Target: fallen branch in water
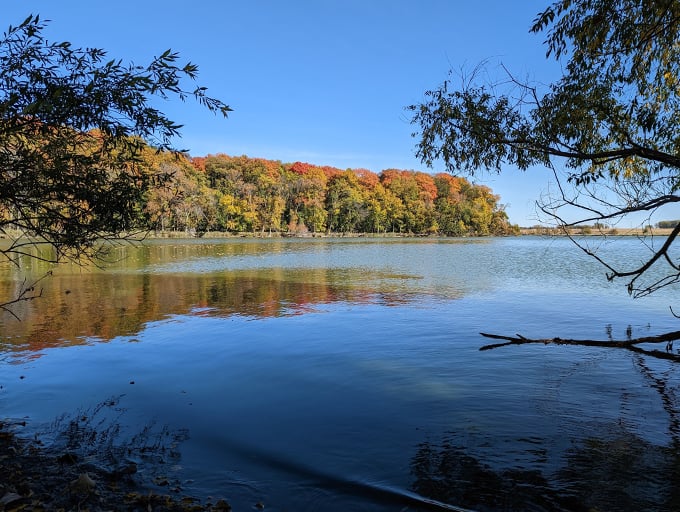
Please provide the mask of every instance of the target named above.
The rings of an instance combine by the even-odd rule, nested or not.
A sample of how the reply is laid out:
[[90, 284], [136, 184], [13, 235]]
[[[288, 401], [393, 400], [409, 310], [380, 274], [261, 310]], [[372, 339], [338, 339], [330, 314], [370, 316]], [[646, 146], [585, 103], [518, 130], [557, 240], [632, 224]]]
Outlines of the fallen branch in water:
[[[482, 346], [479, 350], [488, 350], [511, 345], [520, 345], [534, 343], [583, 346], [613, 348], [621, 348], [658, 358], [680, 362], [680, 354], [673, 352], [673, 342], [680, 339], [680, 331], [675, 331], [655, 336], [632, 338], [624, 341], [616, 340], [565, 339], [557, 337], [553, 338], [537, 339], [527, 338], [521, 335], [509, 336], [484, 333], [480, 333], [482, 336], [493, 339], [506, 340], [505, 342], [486, 345]], [[652, 344], [655, 343], [666, 343], [665, 350], [649, 349], [638, 346], [641, 344]]]

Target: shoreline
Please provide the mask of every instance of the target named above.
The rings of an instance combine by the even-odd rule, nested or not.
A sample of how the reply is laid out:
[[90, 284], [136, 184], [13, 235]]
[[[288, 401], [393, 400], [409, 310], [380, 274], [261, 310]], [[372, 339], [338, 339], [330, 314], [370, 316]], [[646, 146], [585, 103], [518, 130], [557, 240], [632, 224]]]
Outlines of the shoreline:
[[[175, 231], [149, 231], [143, 238], [148, 239], [240, 238], [359, 238], [428, 238], [432, 239], [463, 238], [501, 238], [517, 236], [568, 236], [562, 228], [545, 226], [523, 227], [516, 234], [496, 235], [473, 235], [451, 236], [435, 234], [428, 234], [398, 233], [394, 232], [382, 233], [341, 232], [335, 233], [307, 233], [269, 232], [229, 232], [215, 231], [197, 232]], [[669, 236], [672, 232], [673, 228], [595, 228], [586, 227], [582, 228], [571, 228], [567, 230], [569, 236]]]
[[[8, 511], [31, 510], [88, 510], [92, 512], [146, 510], [158, 512], [227, 512], [233, 509], [225, 499], [203, 500], [183, 494], [181, 488], [176, 485], [171, 486], [165, 481], [147, 482], [138, 477], [136, 464], [132, 463], [118, 470], [112, 470], [90, 463], [87, 458], [74, 451], [58, 451], [36, 438], [27, 438], [16, 432], [17, 428], [25, 426], [25, 421], [0, 420], [0, 467], [3, 471], [3, 477], [0, 481], [0, 510]], [[166, 492], [158, 486], [169, 486]]]
[[[655, 236], [669, 236], [672, 232], [673, 228], [596, 228], [588, 227], [563, 229], [558, 227], [540, 226], [520, 227], [517, 233], [498, 235], [491, 234], [485, 235], [470, 235], [452, 236], [424, 233], [420, 234], [391, 232], [380, 233], [347, 232], [319, 233], [259, 232], [238, 232], [216, 231], [197, 232], [191, 231], [143, 231], [132, 233], [123, 233], [109, 240], [120, 240], [141, 241], [149, 239], [210, 239], [247, 238], [258, 239], [281, 238], [325, 239], [346, 238], [414, 238], [444, 239], [455, 238], [502, 238], [518, 236], [549, 236], [553, 237], [568, 236], [634, 236], [638, 237]], [[17, 231], [7, 230], [0, 234], [0, 240], [17, 240], [28, 237]]]

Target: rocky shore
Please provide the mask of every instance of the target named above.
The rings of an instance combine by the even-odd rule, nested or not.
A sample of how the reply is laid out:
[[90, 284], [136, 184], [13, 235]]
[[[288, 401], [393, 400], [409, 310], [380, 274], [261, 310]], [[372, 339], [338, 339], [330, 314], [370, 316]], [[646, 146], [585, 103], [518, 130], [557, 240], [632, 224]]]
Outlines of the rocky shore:
[[77, 453], [68, 451], [59, 453], [44, 445], [38, 439], [25, 439], [16, 432], [23, 427], [22, 423], [0, 422], [0, 511], [5, 512], [79, 511], [83, 512], [136, 511], [161, 512], [207, 512], [230, 511], [231, 507], [228, 502], [222, 499], [202, 501], [182, 494], [180, 489], [174, 488], [165, 493], [159, 490], [171, 483], [166, 481], [145, 482], [137, 474], [137, 466], [132, 463], [112, 469], [106, 469], [90, 462]]

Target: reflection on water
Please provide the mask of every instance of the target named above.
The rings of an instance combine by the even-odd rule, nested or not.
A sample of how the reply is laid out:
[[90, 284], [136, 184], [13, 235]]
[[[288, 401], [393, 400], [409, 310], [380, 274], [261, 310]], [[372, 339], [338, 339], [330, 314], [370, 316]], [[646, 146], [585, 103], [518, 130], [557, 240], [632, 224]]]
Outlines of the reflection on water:
[[[400, 304], [408, 302], [409, 294], [388, 289], [380, 290], [343, 285], [341, 281], [354, 282], [351, 268], [340, 273], [323, 269], [308, 269], [304, 271], [275, 269], [261, 272], [235, 272], [222, 275], [156, 275], [148, 273], [126, 274], [117, 273], [85, 272], [81, 275], [54, 275], [45, 287], [41, 298], [14, 307], [13, 311], [22, 321], [16, 321], [8, 312], [3, 315], [2, 344], [6, 350], [35, 351], [48, 347], [86, 343], [92, 340], [110, 340], [117, 336], [133, 335], [141, 330], [145, 323], [177, 314], [192, 314], [226, 316], [239, 315], [258, 317], [271, 317], [292, 315], [313, 311], [320, 305], [334, 302]], [[10, 297], [13, 290], [4, 296]]]
[[[6, 416], [29, 419], [29, 429], [116, 395], [126, 413], [117, 418], [121, 441], [151, 422], [185, 434], [173, 466], [186, 494], [226, 498], [238, 510], [249, 510], [262, 501], [268, 510], [370, 511], [471, 509], [486, 511], [519, 510], [679, 510], [679, 472], [678, 366], [617, 350], [536, 345], [479, 352], [481, 331], [544, 337], [600, 338], [651, 335], [678, 328], [667, 307], [679, 297], [671, 291], [638, 303], [603, 279], [601, 269], [563, 240], [517, 239], [484, 240], [236, 241], [154, 242], [141, 247], [115, 249], [105, 269], [64, 267], [45, 283], [43, 298], [18, 306], [21, 323], [6, 315], [0, 319], [0, 406]], [[22, 269], [3, 268], [0, 293], [11, 298], [24, 275], [39, 276], [50, 268], [28, 260]]]
[[[12, 305], [12, 314], [0, 311], [0, 347], [7, 352], [21, 352], [27, 357], [33, 357], [44, 348], [111, 340], [117, 336], [135, 335], [147, 323], [173, 315], [190, 314], [222, 316], [240, 315], [258, 318], [284, 316], [316, 311], [319, 306], [336, 302], [395, 305], [411, 302], [424, 293], [444, 295], [448, 300], [462, 294], [450, 283], [433, 281], [425, 282], [422, 274], [377, 267], [369, 260], [377, 255], [374, 251], [347, 259], [344, 252], [356, 246], [356, 241], [344, 245], [277, 241], [266, 244], [255, 240], [215, 243], [172, 243], [160, 241], [141, 246], [113, 247], [102, 269], [93, 265], [57, 267], [29, 258], [22, 258], [20, 267], [7, 266], [0, 282], [0, 302], [10, 301], [18, 295], [22, 286], [52, 270], [54, 275], [40, 282], [41, 298]], [[385, 243], [374, 248], [379, 252], [385, 250]], [[363, 243], [362, 249], [371, 248], [371, 244]], [[321, 268], [310, 264], [325, 264]]]
[[[662, 511], [680, 510], [680, 435], [678, 429], [678, 403], [676, 395], [675, 372], [669, 368], [652, 370], [642, 356], [634, 355], [634, 364], [641, 377], [651, 383], [667, 414], [668, 437], [660, 436], [653, 442], [635, 433], [635, 427], [627, 421], [629, 414], [638, 415], [642, 413], [641, 404], [636, 404], [639, 410], [626, 411], [615, 422], [605, 423], [571, 442], [560, 454], [558, 440], [543, 436], [540, 430], [535, 437], [514, 439], [502, 459], [491, 458], [483, 452], [490, 446], [500, 448], [486, 440], [474, 441], [467, 432], [448, 433], [439, 441], [427, 440], [419, 444], [410, 465], [414, 480], [411, 488], [422, 496], [480, 511], [581, 511], [604, 510], [615, 512], [647, 510]], [[486, 433], [477, 433], [482, 439]]]
[[680, 446], [674, 445], [669, 447], [653, 445], [630, 433], [622, 432], [610, 438], [585, 438], [567, 452], [563, 466], [554, 474], [546, 474], [538, 463], [538, 469], [495, 469], [474, 456], [453, 435], [439, 443], [425, 442], [420, 445], [412, 461], [413, 490], [422, 496], [480, 511], [560, 511], [585, 512], [594, 510], [621, 511], [672, 511], [680, 509], [680, 491], [677, 486], [680, 476]]

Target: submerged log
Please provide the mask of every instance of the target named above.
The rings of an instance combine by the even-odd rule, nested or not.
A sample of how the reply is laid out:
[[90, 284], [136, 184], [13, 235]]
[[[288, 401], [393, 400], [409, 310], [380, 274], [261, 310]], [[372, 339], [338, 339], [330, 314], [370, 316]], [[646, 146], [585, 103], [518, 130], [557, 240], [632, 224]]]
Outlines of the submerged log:
[[[511, 345], [520, 345], [534, 343], [584, 346], [610, 348], [621, 348], [629, 350], [633, 352], [647, 355], [658, 358], [680, 362], [680, 354], [673, 351], [673, 341], [680, 339], [680, 331], [674, 331], [654, 336], [649, 336], [619, 340], [568, 339], [561, 338], [557, 337], [553, 338], [543, 338], [537, 339], [527, 338], [519, 334], [512, 336], [501, 335], [485, 333], [479, 333], [484, 337], [492, 339], [505, 340], [504, 342], [485, 345], [479, 348], [480, 351], [493, 349]], [[666, 343], [665, 350], [651, 349], [639, 346], [643, 344], [654, 344], [657, 343]]]

